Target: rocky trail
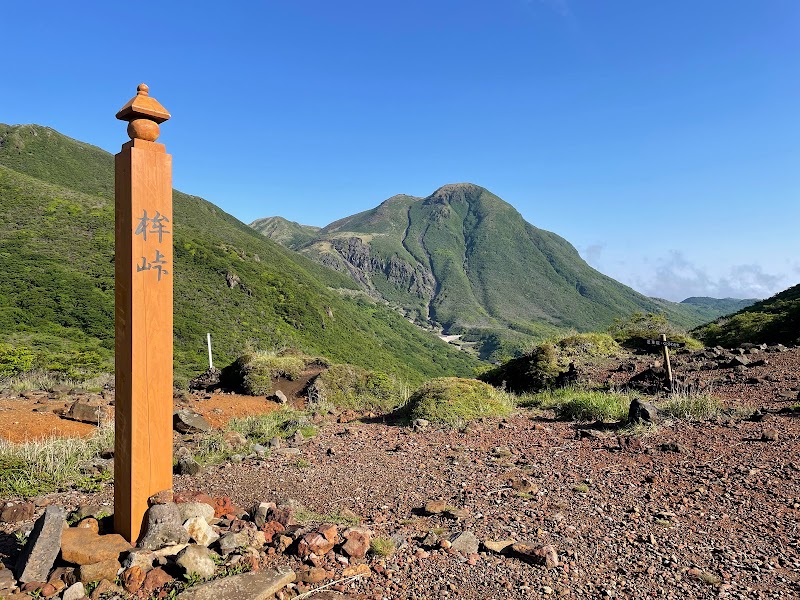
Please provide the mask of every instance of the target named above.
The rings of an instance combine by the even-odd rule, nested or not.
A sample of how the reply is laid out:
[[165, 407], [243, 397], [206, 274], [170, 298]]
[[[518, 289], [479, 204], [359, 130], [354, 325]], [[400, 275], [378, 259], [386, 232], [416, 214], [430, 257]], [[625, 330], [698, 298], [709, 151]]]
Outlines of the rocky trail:
[[[104, 590], [123, 598], [126, 587], [145, 599], [178, 577], [189, 558], [199, 570], [211, 560], [200, 539], [222, 558], [235, 592], [193, 586], [177, 597], [422, 599], [427, 598], [800, 598], [800, 414], [795, 410], [800, 382], [800, 348], [747, 348], [734, 352], [711, 350], [674, 356], [675, 373], [689, 384], [712, 390], [732, 413], [707, 422], [667, 421], [631, 436], [628, 430], [557, 421], [548, 412], [521, 408], [509, 419], [474, 422], [463, 430], [406, 427], [377, 418], [315, 417], [320, 430], [310, 440], [297, 435], [228, 462], [174, 478], [175, 497], [157, 500], [174, 514], [174, 529], [161, 540], [173, 553], [114, 564], [122, 588]], [[30, 529], [48, 505], [101, 517], [86, 527], [103, 527], [103, 514], [111, 511], [112, 489], [90, 494], [73, 491], [5, 505], [0, 533], [0, 559], [12, 569], [19, 551], [14, 532]], [[581, 366], [583, 378], [620, 385], [657, 362], [652, 355], [632, 355]], [[81, 578], [81, 568], [59, 575], [55, 598]], [[192, 519], [191, 538], [204, 550], [188, 551], [179, 546], [189, 541], [185, 517]], [[184, 401], [195, 410], [211, 401], [198, 396]], [[243, 594], [240, 584], [258, 587], [263, 596]], [[175, 434], [178, 447], [197, 434]], [[9, 571], [0, 571], [0, 591], [10, 576]]]

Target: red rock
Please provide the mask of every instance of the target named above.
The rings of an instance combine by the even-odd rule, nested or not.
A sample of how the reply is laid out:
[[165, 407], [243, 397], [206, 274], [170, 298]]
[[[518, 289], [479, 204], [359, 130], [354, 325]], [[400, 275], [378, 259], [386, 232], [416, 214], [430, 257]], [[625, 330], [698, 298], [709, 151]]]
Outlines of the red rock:
[[342, 548], [347, 555], [353, 558], [364, 558], [370, 547], [371, 539], [370, 533], [366, 530], [353, 528], [348, 530], [344, 534], [346, 541]]
[[335, 543], [335, 536], [332, 541], [325, 535], [319, 531], [313, 531], [303, 536], [298, 543], [298, 555], [302, 558], [306, 558], [311, 554], [318, 556], [323, 556], [332, 549]]
[[147, 501], [148, 507], [161, 504], [168, 504], [173, 502], [174, 495], [172, 489], [167, 489], [158, 492], [149, 497]]
[[275, 534], [279, 533], [285, 530], [285, 528], [280, 522], [272, 520], [264, 524], [264, 525], [261, 529], [265, 535], [265, 543], [271, 543]]
[[149, 571], [145, 577], [141, 590], [146, 598], [147, 597], [151, 596], [155, 590], [162, 587], [174, 579], [174, 578], [161, 568], [159, 567]]
[[59, 592], [54, 585], [50, 583], [46, 583], [39, 591], [42, 597], [48, 598], [55, 595]]
[[556, 567], [560, 564], [557, 552], [554, 546], [548, 545], [536, 547], [530, 544], [520, 542], [512, 545], [511, 549], [514, 555], [523, 560], [530, 563], [544, 566], [547, 568], [552, 568]]
[[96, 518], [90, 517], [86, 517], [77, 524], [76, 528], [92, 530], [95, 534], [99, 534], [99, 523]]
[[325, 569], [320, 567], [304, 567], [296, 571], [297, 580], [304, 583], [314, 584], [322, 581], [326, 579], [327, 573]]
[[125, 590], [130, 593], [136, 593], [142, 586], [145, 579], [145, 572], [138, 566], [132, 566], [124, 571], [121, 576], [121, 581]]
[[235, 512], [235, 508], [230, 498], [226, 496], [223, 496], [215, 499], [213, 504], [215, 511], [215, 517], [218, 518]]
[[173, 501], [178, 504], [188, 502], [201, 502], [215, 507], [215, 500], [211, 497], [199, 491], [195, 491], [193, 492], [181, 492], [175, 495], [174, 496]]

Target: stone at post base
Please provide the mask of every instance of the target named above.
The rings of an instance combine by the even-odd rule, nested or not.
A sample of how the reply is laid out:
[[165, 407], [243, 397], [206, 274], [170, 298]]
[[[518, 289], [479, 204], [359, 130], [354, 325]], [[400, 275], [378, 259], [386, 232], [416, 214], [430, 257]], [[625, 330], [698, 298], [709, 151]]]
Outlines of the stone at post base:
[[49, 506], [41, 517], [37, 520], [25, 546], [16, 564], [15, 575], [20, 584], [37, 581], [43, 582], [47, 580], [48, 575], [60, 551], [63, 528], [66, 521], [66, 510], [60, 507]]
[[246, 573], [216, 580], [190, 588], [178, 595], [178, 600], [271, 600], [276, 592], [297, 579], [294, 571], [286, 567], [280, 567], [276, 569], [267, 569], [262, 571]]

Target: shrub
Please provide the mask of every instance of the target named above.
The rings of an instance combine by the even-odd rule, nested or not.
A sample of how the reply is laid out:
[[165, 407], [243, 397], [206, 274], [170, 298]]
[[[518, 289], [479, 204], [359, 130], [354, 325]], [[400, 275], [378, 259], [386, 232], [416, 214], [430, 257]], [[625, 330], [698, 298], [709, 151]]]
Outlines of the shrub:
[[304, 430], [308, 424], [308, 419], [304, 413], [287, 408], [283, 408], [269, 413], [258, 415], [251, 415], [243, 417], [235, 417], [228, 422], [226, 429], [240, 433], [249, 440], [255, 442], [265, 442], [275, 437], [289, 437], [299, 430]]
[[551, 343], [543, 343], [524, 356], [512, 359], [502, 365], [480, 375], [479, 379], [497, 387], [503, 387], [515, 393], [521, 393], [531, 391], [539, 391], [551, 387], [562, 373], [566, 372], [566, 366], [561, 364], [555, 346]]
[[396, 544], [391, 538], [378, 536], [372, 539], [370, 543], [370, 549], [373, 554], [377, 556], [386, 557], [392, 556], [396, 550]]
[[434, 422], [441, 423], [456, 427], [476, 418], [506, 416], [512, 411], [514, 404], [510, 395], [500, 391], [485, 383], [476, 380], [457, 378], [439, 378], [427, 382], [410, 397], [406, 410], [411, 419], [422, 418]]
[[330, 403], [337, 408], [388, 413], [404, 403], [408, 396], [406, 386], [394, 378], [383, 373], [371, 371], [352, 365], [332, 365], [318, 376], [309, 392], [309, 398], [314, 398], [314, 404]]
[[624, 346], [636, 348], [646, 348], [642, 338], [657, 339], [664, 333], [669, 341], [685, 343], [687, 348], [698, 349], [703, 347], [702, 343], [690, 336], [685, 332], [671, 324], [664, 314], [635, 312], [627, 319], [615, 319], [614, 323], [609, 329], [609, 334], [618, 342]]
[[28, 348], [24, 346], [13, 346], [9, 344], [0, 343], [0, 377], [10, 377], [30, 370], [33, 364], [34, 356], [33, 352]]
[[577, 333], [561, 338], [554, 343], [565, 355], [572, 356], [603, 357], [615, 356], [621, 349], [620, 346], [612, 336], [606, 333]]

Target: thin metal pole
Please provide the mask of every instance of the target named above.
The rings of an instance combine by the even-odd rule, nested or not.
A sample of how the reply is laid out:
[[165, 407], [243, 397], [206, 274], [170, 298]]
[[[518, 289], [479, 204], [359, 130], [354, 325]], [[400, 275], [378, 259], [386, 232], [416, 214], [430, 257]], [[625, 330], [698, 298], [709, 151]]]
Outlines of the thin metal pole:
[[209, 360], [209, 369], [213, 369], [213, 359], [212, 354], [211, 337], [210, 333], [207, 333], [208, 358]]

